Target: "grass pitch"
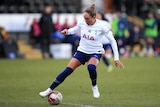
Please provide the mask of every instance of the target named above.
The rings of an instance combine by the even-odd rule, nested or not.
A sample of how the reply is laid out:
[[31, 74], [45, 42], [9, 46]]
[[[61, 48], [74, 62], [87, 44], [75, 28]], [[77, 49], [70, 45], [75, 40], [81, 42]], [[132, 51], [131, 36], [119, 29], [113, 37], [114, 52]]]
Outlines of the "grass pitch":
[[[125, 67], [124, 69], [114, 68], [113, 72], [107, 73], [107, 67], [101, 61], [97, 69], [98, 75], [98, 84], [101, 95], [99, 99], [94, 99], [92, 96], [91, 84], [88, 72], [85, 65], [80, 67], [76, 69], [74, 73], [71, 75], [58, 87], [55, 89], [61, 92], [63, 96], [63, 100], [62, 104], [56, 106], [59, 107], [160, 107], [160, 58], [131, 58], [129, 59], [122, 59], [123, 64], [124, 62]], [[0, 107], [49, 107], [54, 106], [47, 103], [47, 98], [43, 98], [39, 97], [38, 93], [46, 89], [54, 79], [66, 66], [69, 60], [56, 60], [52, 59], [42, 60], [24, 60], [20, 59], [12, 60], [4, 60], [0, 59]]]

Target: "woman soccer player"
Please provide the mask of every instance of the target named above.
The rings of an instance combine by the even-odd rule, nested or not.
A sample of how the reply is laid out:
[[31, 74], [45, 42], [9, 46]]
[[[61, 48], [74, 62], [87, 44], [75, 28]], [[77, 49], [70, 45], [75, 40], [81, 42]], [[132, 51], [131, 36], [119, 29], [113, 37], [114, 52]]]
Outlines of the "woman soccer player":
[[[111, 72], [113, 69], [112, 64], [110, 63], [112, 59], [112, 48], [109, 40], [104, 36], [102, 37], [102, 41], [101, 41], [103, 45], [103, 47], [105, 51], [105, 52], [102, 56], [103, 61], [108, 68], [108, 72]], [[101, 12], [97, 12], [96, 14], [96, 18], [100, 20], [103, 20], [105, 24], [106, 23], [109, 23], [107, 19], [106, 19], [104, 14]]]
[[56, 78], [47, 90], [41, 92], [38, 94], [42, 97], [45, 97], [49, 95], [52, 90], [53, 90], [59, 85], [79, 66], [88, 62], [87, 65], [87, 66], [92, 84], [93, 97], [95, 98], [99, 98], [100, 95], [97, 84], [97, 74], [96, 69], [97, 67], [102, 54], [104, 53], [104, 50], [101, 42], [101, 38], [105, 35], [109, 40], [113, 49], [114, 54], [114, 58], [115, 64], [117, 67], [123, 68], [124, 66], [119, 59], [119, 55], [117, 47], [117, 44], [113, 36], [111, 36], [112, 32], [111, 30], [111, 26], [106, 23], [103, 22], [103, 21], [96, 19], [96, 13], [95, 4], [92, 4], [90, 7], [85, 10], [83, 14], [84, 18], [84, 20], [79, 21], [75, 27], [69, 29], [65, 29], [61, 31], [61, 33], [66, 35], [73, 34], [80, 30], [81, 32], [81, 39], [78, 47], [77, 50], [67, 66]]

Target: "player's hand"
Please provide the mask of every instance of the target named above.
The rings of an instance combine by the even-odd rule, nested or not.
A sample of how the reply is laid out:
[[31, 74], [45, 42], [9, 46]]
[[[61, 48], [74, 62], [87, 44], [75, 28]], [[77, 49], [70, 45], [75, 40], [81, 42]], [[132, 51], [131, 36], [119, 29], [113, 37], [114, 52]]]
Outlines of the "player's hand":
[[61, 31], [62, 34], [67, 35], [68, 33], [68, 29], [65, 29]]
[[124, 67], [123, 63], [119, 60], [118, 60], [114, 61], [114, 62], [116, 66], [117, 67], [124, 68]]

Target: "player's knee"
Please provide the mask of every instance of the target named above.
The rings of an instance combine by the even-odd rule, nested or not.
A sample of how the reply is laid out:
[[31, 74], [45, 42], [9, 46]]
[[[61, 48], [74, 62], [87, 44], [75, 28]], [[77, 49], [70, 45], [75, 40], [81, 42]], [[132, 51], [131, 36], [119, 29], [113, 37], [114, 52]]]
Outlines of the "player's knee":
[[88, 67], [88, 71], [91, 72], [96, 70], [96, 66], [92, 64], [89, 64]]

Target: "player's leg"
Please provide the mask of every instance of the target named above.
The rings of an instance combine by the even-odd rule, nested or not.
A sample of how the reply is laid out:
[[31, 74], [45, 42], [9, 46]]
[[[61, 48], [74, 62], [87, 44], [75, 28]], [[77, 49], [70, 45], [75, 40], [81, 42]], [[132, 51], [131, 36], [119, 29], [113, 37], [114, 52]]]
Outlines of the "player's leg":
[[81, 65], [81, 63], [79, 62], [80, 61], [75, 58], [72, 58], [69, 63], [67, 67], [66, 67], [64, 71], [63, 71], [59, 74], [51, 85], [50, 88], [51, 89], [53, 90], [55, 88], [61, 83], [65, 80], [65, 78], [69, 76], [77, 67]]
[[104, 64], [108, 67], [110, 65], [108, 59], [105, 57], [105, 53], [102, 57]]
[[108, 61], [109, 65], [108, 66], [108, 72], [111, 72], [113, 69], [113, 67], [111, 63], [113, 62], [112, 56], [112, 52], [111, 48], [109, 48], [105, 50], [105, 57]]
[[81, 63], [78, 59], [74, 58], [72, 58], [69, 63], [67, 67], [66, 66], [65, 70], [60, 73], [53, 82], [48, 89], [44, 91], [39, 93], [39, 94], [41, 97], [45, 97], [49, 95], [50, 91], [51, 93], [53, 89], [54, 89], [63, 82], [66, 78], [67, 77], [79, 66], [81, 65]]
[[103, 61], [108, 68], [108, 72], [111, 72], [113, 69], [111, 62], [112, 62], [112, 52], [111, 45], [109, 44], [104, 44], [103, 46], [105, 50], [105, 55], [104, 53], [102, 57]]
[[99, 62], [99, 60], [95, 57], [94, 57], [90, 58], [90, 60], [88, 62], [88, 69], [90, 77], [92, 84], [93, 97], [95, 98], [99, 98], [100, 95], [97, 84], [97, 73], [96, 68]]

